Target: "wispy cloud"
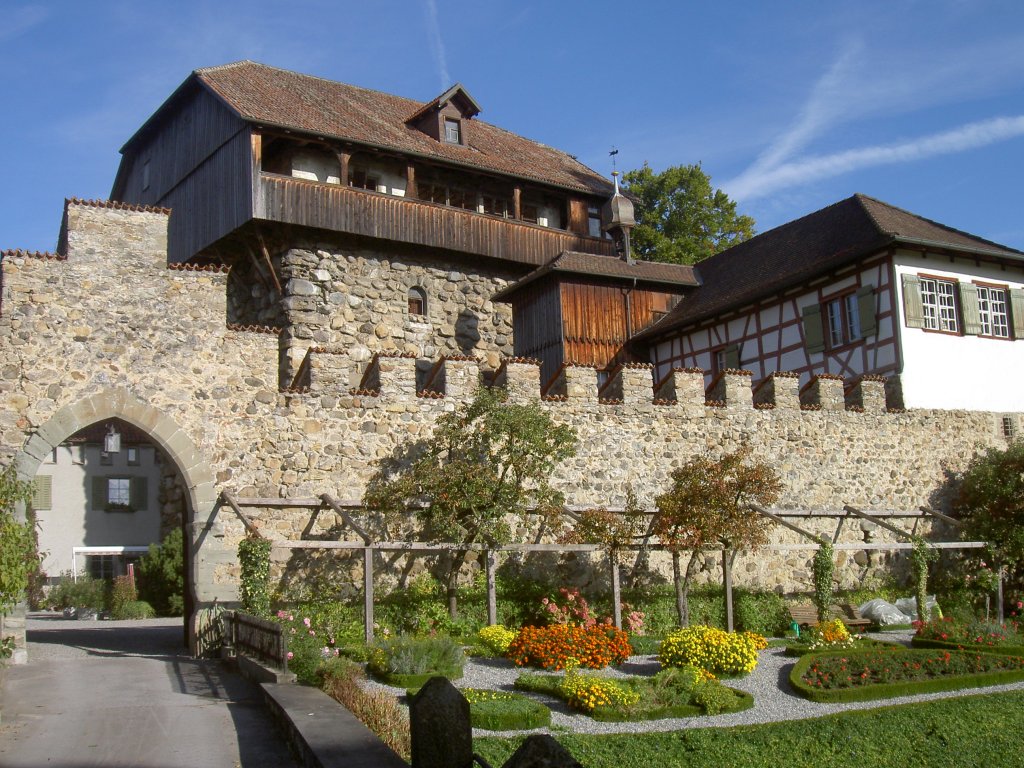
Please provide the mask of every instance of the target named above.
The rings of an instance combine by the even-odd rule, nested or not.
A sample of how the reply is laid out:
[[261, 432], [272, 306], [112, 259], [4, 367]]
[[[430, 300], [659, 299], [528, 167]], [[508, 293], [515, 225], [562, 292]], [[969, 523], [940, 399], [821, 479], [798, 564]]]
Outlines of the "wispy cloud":
[[1024, 135], [1024, 115], [1009, 117], [1000, 117], [968, 124], [955, 129], [900, 143], [852, 149], [816, 157], [809, 157], [747, 172], [723, 185], [731, 196], [741, 199], [751, 199], [764, 196], [779, 189], [787, 188], [873, 166], [915, 161], [934, 156], [962, 152]]
[[972, 122], [947, 131], [902, 141], [813, 155], [805, 151], [815, 140], [835, 132], [839, 126], [862, 120], [876, 113], [912, 113], [945, 101], [954, 101], [988, 91], [1014, 73], [1024, 72], [1024, 61], [1019, 54], [1001, 60], [1003, 67], [991, 67], [984, 73], [974, 65], [983, 59], [991, 63], [992, 56], [981, 57], [975, 49], [963, 49], [954, 58], [957, 66], [940, 65], [922, 68], [919, 61], [893, 59], [880, 61], [876, 55], [867, 55], [862, 41], [849, 40], [826, 72], [818, 79], [793, 123], [769, 144], [741, 174], [721, 185], [736, 199], [749, 200], [788, 188], [874, 166], [915, 161], [934, 156], [962, 152], [1024, 135], [1024, 116], [1001, 117]]
[[441, 88], [446, 88], [452, 84], [447, 65], [445, 49], [441, 34], [436, 0], [425, 0], [427, 12], [427, 18], [428, 34], [432, 52], [441, 82]]
[[27, 5], [8, 11], [4, 13], [4, 24], [0, 31], [0, 42], [5, 42], [16, 38], [36, 27], [50, 16], [50, 10], [40, 5]]

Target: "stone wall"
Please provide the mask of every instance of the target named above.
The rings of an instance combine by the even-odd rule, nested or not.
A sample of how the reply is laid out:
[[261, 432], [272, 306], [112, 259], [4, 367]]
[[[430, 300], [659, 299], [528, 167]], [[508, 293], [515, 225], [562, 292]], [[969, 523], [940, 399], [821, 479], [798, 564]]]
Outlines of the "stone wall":
[[[670, 472], [695, 454], [730, 450], [744, 444], [778, 468], [786, 488], [778, 507], [836, 512], [845, 506], [913, 512], [924, 503], [947, 508], [941, 492], [947, 471], [961, 469], [979, 449], [1005, 444], [995, 414], [959, 411], [886, 411], [885, 382], [866, 380], [844, 392], [841, 381], [824, 377], [798, 393], [796, 379], [779, 376], [752, 396], [749, 374], [728, 372], [708, 405], [700, 372], [675, 371], [655, 388], [649, 366], [622, 368], [606, 391], [616, 399], [598, 398], [596, 370], [567, 367], [564, 397], [540, 400], [539, 367], [527, 361], [497, 361], [511, 349], [511, 325], [503, 308], [488, 306], [487, 290], [504, 282], [500, 275], [473, 276], [405, 259], [401, 264], [364, 252], [331, 253], [298, 248], [288, 257], [286, 312], [295, 324], [283, 343], [299, 346], [311, 372], [308, 386], [296, 391], [278, 388], [279, 340], [276, 334], [231, 330], [226, 326], [226, 274], [167, 268], [165, 254], [166, 213], [111, 204], [71, 202], [67, 207], [67, 259], [6, 251], [3, 260], [3, 310], [0, 327], [0, 455], [30, 478], [46, 451], [86, 424], [115, 415], [145, 429], [178, 470], [192, 540], [192, 575], [199, 604], [236, 598], [235, 548], [244, 531], [236, 516], [214, 502], [222, 489], [241, 497], [307, 498], [326, 493], [340, 499], [359, 499], [377, 461], [429, 435], [438, 417], [470, 398], [484, 371], [516, 400], [533, 401], [579, 434], [579, 451], [558, 470], [556, 481], [572, 505], [621, 505], [630, 486], [648, 506], [667, 485]], [[769, 551], [736, 564], [737, 582], [791, 591], [809, 588], [811, 551]], [[335, 514], [267, 508], [252, 513], [258, 525], [275, 540], [345, 535]], [[427, 287], [434, 299], [422, 337], [395, 321], [410, 281]], [[284, 573], [298, 565], [327, 572], [336, 560], [281, 550], [275, 555]], [[841, 553], [839, 571], [847, 584], [864, 576], [872, 564], [861, 554]], [[886, 541], [887, 533], [847, 522], [840, 542]], [[417, 370], [433, 369], [444, 353], [456, 353], [436, 367], [430, 392], [417, 392]], [[479, 338], [460, 336], [458, 319], [463, 312], [474, 313]], [[376, 353], [376, 380], [360, 390], [352, 388]], [[815, 517], [806, 526], [831, 536], [836, 520]], [[780, 529], [774, 539], [780, 545], [800, 543], [795, 535]], [[343, 581], [359, 578], [347, 565], [332, 579]], [[165, 501], [174, 504], [172, 484]]]

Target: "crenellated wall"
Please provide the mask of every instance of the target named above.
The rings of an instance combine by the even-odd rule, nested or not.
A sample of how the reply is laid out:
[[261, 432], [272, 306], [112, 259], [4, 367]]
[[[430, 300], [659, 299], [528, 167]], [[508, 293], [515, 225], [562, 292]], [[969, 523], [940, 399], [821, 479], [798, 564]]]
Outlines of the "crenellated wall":
[[[558, 422], [572, 425], [580, 439], [577, 454], [557, 470], [556, 482], [572, 505], [621, 505], [632, 487], [647, 506], [667, 487], [670, 472], [695, 455], [749, 445], [754, 455], [775, 465], [786, 487], [778, 507], [835, 512], [845, 506], [913, 512], [922, 504], [948, 508], [942, 490], [948, 471], [961, 469], [981, 448], [1005, 445], [1000, 417], [990, 412], [888, 409], [885, 382], [876, 376], [853, 382], [820, 375], [801, 389], [793, 376], [777, 372], [752, 391], [749, 371], [726, 371], [705, 390], [703, 371], [678, 369], [655, 383], [650, 365], [628, 365], [613, 371], [599, 393], [595, 369], [569, 365], [544, 397], [536, 362], [498, 356], [512, 345], [505, 317], [488, 309], [482, 285], [498, 284], [499, 276], [476, 279], [440, 271], [454, 315], [478, 304], [486, 331], [468, 354], [456, 344], [438, 342], [429, 348], [346, 325], [356, 289], [335, 300], [338, 285], [386, 286], [400, 303], [408, 272], [378, 263], [373, 274], [364, 272], [370, 261], [318, 254], [297, 259], [316, 281], [289, 272], [290, 296], [309, 295], [312, 307], [288, 309], [317, 316], [279, 336], [272, 328], [227, 325], [226, 273], [166, 268], [166, 211], [70, 200], [66, 209], [67, 249], [61, 256], [4, 251], [0, 346], [0, 459], [32, 477], [44, 452], [87, 424], [117, 415], [147, 431], [178, 468], [180, 493], [169, 479], [168, 503], [185, 507], [192, 545], [192, 578], [198, 603], [234, 599], [237, 574], [234, 551], [243, 532], [240, 521], [214, 501], [222, 489], [244, 498], [311, 498], [326, 493], [340, 499], [359, 499], [377, 461], [429, 436], [438, 417], [467, 401], [482, 381], [506, 388], [514, 402], [536, 402]], [[737, 561], [737, 582], [791, 591], [810, 588], [810, 551], [769, 551]], [[252, 512], [262, 530], [275, 539], [339, 535], [334, 515], [266, 508]], [[847, 584], [863, 577], [879, 559], [841, 552], [839, 573]], [[872, 525], [846, 524], [839, 542], [886, 540]], [[289, 355], [296, 386], [278, 386], [281, 351]], [[809, 518], [807, 527], [832, 536], [835, 519]], [[455, 330], [455, 317], [429, 318], [438, 328]], [[804, 543], [782, 529], [774, 537], [778, 544]], [[370, 334], [381, 343], [373, 350], [359, 334]], [[283, 553], [282, 570], [299, 562]], [[358, 300], [372, 307], [369, 293]]]

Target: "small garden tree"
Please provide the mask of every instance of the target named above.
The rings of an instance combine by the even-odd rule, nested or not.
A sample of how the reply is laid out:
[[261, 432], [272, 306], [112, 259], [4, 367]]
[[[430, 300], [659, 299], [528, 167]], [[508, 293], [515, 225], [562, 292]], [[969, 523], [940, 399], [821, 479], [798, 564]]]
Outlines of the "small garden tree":
[[0, 473], [0, 659], [10, 656], [14, 649], [14, 639], [3, 635], [3, 618], [22, 597], [29, 584], [29, 577], [39, 566], [36, 550], [32, 523], [19, 521], [16, 516], [16, 507], [19, 502], [28, 503], [31, 498], [31, 484], [18, 480], [14, 468], [9, 466]]
[[[575, 453], [576, 435], [570, 427], [556, 424], [537, 404], [509, 404], [504, 390], [483, 388], [468, 405], [441, 417], [432, 436], [418, 446], [411, 459], [403, 462], [390, 459], [381, 462], [364, 495], [364, 505], [393, 522], [415, 514], [429, 540], [459, 545], [508, 543], [512, 537], [509, 515], [524, 517], [529, 510], [556, 517], [562, 508], [563, 496], [550, 485], [550, 478], [557, 464]], [[467, 558], [468, 550], [455, 548], [449, 561], [446, 580], [449, 615], [457, 619], [456, 591], [458, 575]]]
[[974, 458], [960, 478], [960, 485], [953, 505], [964, 521], [966, 534], [972, 538], [990, 542], [994, 561], [1007, 568], [1015, 587], [1020, 589], [1024, 572], [1024, 441], [1018, 440], [1003, 450], [993, 448]]
[[[776, 501], [782, 489], [777, 473], [764, 462], [749, 460], [750, 448], [743, 447], [716, 460], [706, 456], [695, 457], [671, 473], [672, 487], [656, 499], [657, 512], [652, 531], [672, 555], [678, 617], [681, 627], [689, 624], [688, 590], [697, 565], [697, 556], [701, 551], [714, 547], [724, 549], [723, 558], [728, 558], [735, 549], [755, 550], [767, 541], [771, 522], [747, 508], [748, 503], [770, 505]], [[687, 550], [691, 554], [685, 573], [681, 574], [681, 554]]]

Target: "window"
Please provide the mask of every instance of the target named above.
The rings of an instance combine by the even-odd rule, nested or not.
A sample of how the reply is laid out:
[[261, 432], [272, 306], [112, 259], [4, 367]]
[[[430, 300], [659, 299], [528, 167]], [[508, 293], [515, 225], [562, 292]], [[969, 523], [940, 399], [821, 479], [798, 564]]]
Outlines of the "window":
[[508, 218], [512, 215], [513, 209], [512, 201], [508, 199], [492, 195], [484, 194], [481, 198], [482, 203], [478, 212]]
[[132, 466], [140, 466], [141, 462], [140, 449], [137, 447], [129, 447], [125, 448], [126, 454], [127, 465]]
[[840, 347], [858, 340], [862, 338], [858, 297], [853, 293], [849, 293], [843, 296], [835, 298], [827, 302], [825, 306], [825, 316], [828, 344], [830, 348]]
[[1015, 435], [1015, 431], [1013, 417], [1009, 415], [1004, 415], [1001, 420], [1002, 436], [1008, 440], [1012, 440]]
[[738, 369], [740, 366], [740, 344], [734, 344], [727, 346], [721, 347], [712, 351], [712, 377], [716, 376], [726, 370]]
[[977, 291], [979, 319], [981, 328], [981, 335], [999, 338], [1009, 338], [1009, 318], [1007, 306], [1007, 291], [1003, 288], [981, 285], [977, 285]]
[[130, 506], [131, 496], [130, 492], [131, 488], [131, 482], [130, 478], [107, 478], [107, 500], [108, 506], [121, 506], [126, 507]]
[[444, 118], [444, 134], [446, 143], [461, 144], [461, 130], [460, 121], [449, 118]]
[[117, 512], [133, 512], [146, 510], [148, 505], [148, 482], [146, 477], [118, 477], [92, 476], [92, 509], [96, 511]]
[[372, 175], [365, 170], [361, 169], [353, 169], [350, 174], [349, 186], [372, 191], [378, 191], [380, 186], [380, 181], [379, 177]]
[[924, 320], [924, 328], [955, 333], [959, 330], [956, 305], [956, 282], [926, 277], [920, 277], [921, 304]]
[[426, 294], [424, 290], [417, 286], [409, 288], [408, 295], [408, 311], [410, 315], [427, 315]]
[[593, 237], [603, 237], [605, 234], [602, 228], [602, 220], [600, 207], [593, 205], [588, 205], [588, 234]]
[[112, 580], [117, 574], [117, 555], [86, 555], [87, 570], [90, 578], [95, 579]]

